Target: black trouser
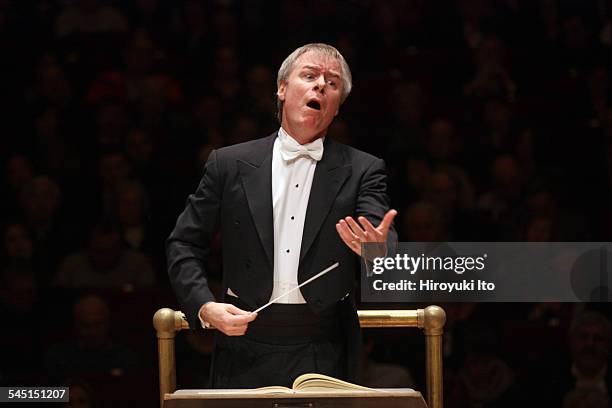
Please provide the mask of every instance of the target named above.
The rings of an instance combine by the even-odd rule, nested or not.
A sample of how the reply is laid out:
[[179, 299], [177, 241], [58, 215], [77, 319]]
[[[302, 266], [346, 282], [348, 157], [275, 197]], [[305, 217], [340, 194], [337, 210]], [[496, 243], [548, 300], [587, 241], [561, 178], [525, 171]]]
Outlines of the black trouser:
[[[253, 388], [274, 385], [281, 385], [290, 387], [296, 377], [305, 373], [315, 372], [339, 378], [346, 379], [346, 352], [339, 328], [339, 314], [336, 306], [316, 316], [305, 304], [274, 304], [259, 313], [256, 320], [250, 323], [247, 332], [244, 336], [227, 336], [219, 332], [216, 337], [216, 343], [213, 360], [212, 381], [212, 388]], [[228, 296], [228, 301], [245, 310], [250, 309], [238, 299]]]

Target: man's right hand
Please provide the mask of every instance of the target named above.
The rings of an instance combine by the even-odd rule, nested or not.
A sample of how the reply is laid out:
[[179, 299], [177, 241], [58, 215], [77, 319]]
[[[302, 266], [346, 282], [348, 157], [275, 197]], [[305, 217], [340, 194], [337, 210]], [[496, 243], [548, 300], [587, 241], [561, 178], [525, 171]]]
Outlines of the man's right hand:
[[240, 336], [245, 334], [249, 322], [253, 321], [257, 317], [257, 313], [250, 312], [242, 310], [231, 304], [212, 302], [208, 302], [200, 311], [200, 315], [201, 319], [220, 331], [229, 336]]

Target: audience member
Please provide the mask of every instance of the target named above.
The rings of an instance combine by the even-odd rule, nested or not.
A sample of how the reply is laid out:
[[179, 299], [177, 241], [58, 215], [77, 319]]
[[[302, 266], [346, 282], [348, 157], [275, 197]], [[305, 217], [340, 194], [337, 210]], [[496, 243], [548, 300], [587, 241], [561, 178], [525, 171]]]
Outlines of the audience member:
[[70, 288], [116, 288], [131, 289], [135, 287], [148, 286], [155, 283], [155, 275], [150, 260], [140, 252], [129, 249], [123, 249], [121, 237], [118, 227], [111, 224], [101, 224], [91, 229], [88, 250], [75, 253], [66, 257], [61, 264], [53, 282], [56, 286]]
[[449, 241], [448, 229], [442, 212], [434, 205], [427, 202], [417, 202], [407, 208], [404, 212], [401, 236], [403, 240], [417, 242], [440, 242]]
[[56, 182], [45, 176], [37, 176], [27, 183], [20, 192], [20, 202], [25, 223], [32, 239], [35, 252], [36, 264], [40, 266], [40, 282], [43, 287], [48, 285], [61, 258], [76, 247], [75, 243], [78, 238], [75, 226], [64, 222], [60, 214], [60, 207], [62, 196], [60, 189]]
[[101, 182], [98, 186], [96, 194], [92, 196], [96, 199], [91, 205], [92, 211], [96, 214], [103, 217], [112, 217], [114, 207], [117, 200], [117, 194], [119, 186], [127, 180], [131, 174], [131, 167], [125, 155], [119, 151], [111, 151], [102, 154], [98, 161], [98, 176]]
[[364, 334], [364, 344], [362, 352], [362, 385], [373, 388], [415, 388], [415, 383], [410, 371], [398, 364], [390, 363], [380, 363], [375, 361], [371, 355], [375, 347], [375, 341], [370, 337]]
[[0, 379], [4, 385], [14, 385], [40, 381], [41, 356], [43, 327], [39, 289], [34, 273], [27, 267], [14, 265], [1, 272], [0, 279], [0, 312], [4, 319], [10, 323], [10, 329], [3, 332], [3, 345], [0, 349], [0, 372], [5, 377]]
[[477, 200], [477, 209], [486, 215], [488, 223], [496, 224], [499, 219], [517, 206], [522, 196], [524, 182], [520, 167], [517, 161], [512, 155], [506, 154], [502, 154], [495, 158], [491, 166], [490, 173], [490, 189], [481, 195]]
[[[545, 406], [560, 406], [564, 403], [569, 404], [575, 404], [578, 395], [582, 395], [587, 399], [591, 399], [586, 395], [595, 394], [611, 395], [612, 377], [608, 368], [612, 335], [612, 329], [609, 319], [598, 311], [585, 311], [577, 316], [572, 322], [569, 331], [569, 361], [561, 361], [558, 367], [549, 367], [544, 374], [550, 376], [541, 382], [541, 395], [537, 398], [542, 400]], [[593, 397], [597, 401], [597, 395]]]
[[498, 355], [497, 344], [494, 333], [484, 325], [473, 325], [465, 330], [465, 351], [463, 364], [457, 372], [456, 377], [448, 393], [447, 404], [452, 407], [512, 407], [522, 404], [522, 394], [519, 390], [516, 381], [516, 376], [512, 369]]
[[70, 340], [52, 346], [45, 355], [45, 366], [50, 379], [57, 381], [80, 375], [93, 374], [122, 375], [127, 370], [138, 368], [140, 364], [138, 355], [124, 346], [112, 340], [111, 333], [112, 319], [110, 307], [104, 299], [97, 295], [83, 295], [75, 302], [73, 310], [73, 336]]
[[119, 225], [124, 246], [129, 249], [143, 254], [150, 258], [154, 263], [156, 271], [165, 269], [165, 258], [161, 255], [163, 252], [163, 237], [158, 234], [158, 225], [153, 222], [154, 218], [150, 206], [150, 200], [148, 195], [145, 191], [142, 184], [134, 181], [127, 181], [118, 186], [117, 199], [115, 211], [115, 215]]
[[8, 158], [6, 162], [2, 186], [2, 195], [3, 199], [0, 205], [0, 210], [5, 214], [12, 216], [19, 214], [19, 204], [18, 199], [21, 188], [31, 180], [35, 176], [33, 167], [29, 158], [21, 154], [15, 154]]
[[56, 36], [63, 37], [73, 34], [93, 34], [118, 33], [126, 31], [128, 27], [125, 18], [122, 14], [112, 7], [104, 4], [100, 1], [96, 0], [77, 0], [72, 2], [68, 2], [66, 7], [59, 15], [56, 22]]
[[69, 402], [62, 405], [67, 408], [94, 408], [96, 407], [93, 389], [91, 385], [83, 379], [77, 378], [70, 378], [63, 384], [69, 388]]
[[7, 268], [18, 266], [26, 266], [33, 267], [33, 257], [34, 253], [33, 242], [26, 227], [22, 223], [14, 222], [8, 224], [4, 230], [2, 251], [0, 255], [2, 260], [2, 267]]

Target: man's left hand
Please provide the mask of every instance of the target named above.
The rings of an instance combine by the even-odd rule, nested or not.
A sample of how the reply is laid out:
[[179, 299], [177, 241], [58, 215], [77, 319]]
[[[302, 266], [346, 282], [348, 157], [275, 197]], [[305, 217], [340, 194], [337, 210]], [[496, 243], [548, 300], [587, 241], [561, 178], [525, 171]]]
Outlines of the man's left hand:
[[346, 245], [357, 254], [361, 256], [361, 251], [362, 243], [386, 243], [389, 229], [395, 216], [397, 215], [397, 211], [392, 209], [387, 212], [379, 226], [375, 228], [366, 218], [362, 216], [358, 217], [359, 225], [353, 218], [348, 216], [340, 220], [336, 225], [337, 232]]

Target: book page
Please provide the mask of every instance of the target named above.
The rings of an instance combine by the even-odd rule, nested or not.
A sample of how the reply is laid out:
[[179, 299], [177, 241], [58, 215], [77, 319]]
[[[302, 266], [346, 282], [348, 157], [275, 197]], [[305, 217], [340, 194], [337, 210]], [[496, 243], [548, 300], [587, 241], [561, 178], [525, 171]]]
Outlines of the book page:
[[339, 379], [321, 374], [311, 373], [300, 375], [293, 383], [293, 389], [298, 390], [319, 390], [323, 391], [328, 390], [339, 390], [380, 392], [377, 390], [344, 381]]
[[267, 386], [263, 387], [254, 389], [183, 389], [175, 391], [173, 394], [181, 395], [184, 394], [191, 394], [196, 393], [200, 395], [217, 394], [245, 393], [254, 394], [292, 394], [296, 392], [289, 388], [281, 386]]
[[265, 386], [267, 387], [262, 387], [254, 389], [247, 389], [242, 391], [245, 392], [259, 394], [275, 394], [294, 393], [295, 391], [289, 388], [281, 386]]

